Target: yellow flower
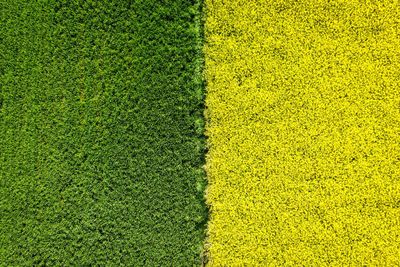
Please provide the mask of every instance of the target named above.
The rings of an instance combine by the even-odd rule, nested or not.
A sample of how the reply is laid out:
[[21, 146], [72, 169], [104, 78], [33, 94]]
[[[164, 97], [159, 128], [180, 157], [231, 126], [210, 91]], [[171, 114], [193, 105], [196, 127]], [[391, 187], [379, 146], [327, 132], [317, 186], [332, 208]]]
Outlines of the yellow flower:
[[209, 182], [207, 198], [212, 211], [208, 229], [209, 266], [363, 266], [394, 266], [400, 264], [400, 210], [400, 109], [400, 43], [398, 23], [400, 7], [395, 1], [333, 1], [311, 0], [301, 1], [273, 0], [206, 0], [206, 20], [205, 73], [207, 81], [206, 114], [208, 121], [206, 127], [209, 143], [207, 170]]

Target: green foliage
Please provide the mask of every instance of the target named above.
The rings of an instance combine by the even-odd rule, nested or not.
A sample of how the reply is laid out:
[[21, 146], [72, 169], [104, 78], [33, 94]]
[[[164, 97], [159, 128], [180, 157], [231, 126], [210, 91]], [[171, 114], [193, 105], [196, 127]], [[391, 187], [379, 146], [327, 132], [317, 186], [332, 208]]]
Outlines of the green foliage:
[[159, 266], [199, 266], [207, 211], [203, 199], [205, 183], [203, 165], [204, 146], [202, 113], [203, 105], [202, 60], [200, 51], [201, 33], [199, 22], [200, 4], [196, 1], [177, 0], [171, 1], [138, 0], [134, 1], [53, 1], [49, 0], [35, 1], [10, 0], [0, 2], [0, 263], [8, 266], [35, 265], [90, 266], [94, 265]]

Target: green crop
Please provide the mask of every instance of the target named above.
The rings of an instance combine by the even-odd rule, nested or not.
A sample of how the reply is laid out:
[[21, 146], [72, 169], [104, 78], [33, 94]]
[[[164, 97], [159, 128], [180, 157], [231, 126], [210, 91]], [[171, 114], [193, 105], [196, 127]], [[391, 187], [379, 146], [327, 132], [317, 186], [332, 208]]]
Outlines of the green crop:
[[203, 200], [204, 174], [202, 170], [204, 149], [202, 130], [203, 81], [201, 75], [201, 54], [200, 5], [198, 1], [111, 0], [107, 1], [53, 1], [49, 0], [35, 1], [10, 0], [0, 2], [0, 266], [38, 265], [69, 266], [123, 265], [128, 266], [188, 266], [199, 265], [207, 211]]

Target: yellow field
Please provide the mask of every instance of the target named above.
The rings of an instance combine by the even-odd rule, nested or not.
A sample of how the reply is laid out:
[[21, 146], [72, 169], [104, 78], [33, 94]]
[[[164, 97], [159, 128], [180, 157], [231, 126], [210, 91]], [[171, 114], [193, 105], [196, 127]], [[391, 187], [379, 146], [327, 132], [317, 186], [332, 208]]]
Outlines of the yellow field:
[[400, 3], [396, 1], [338, 1], [206, 0], [205, 46], [207, 90], [207, 131], [210, 147], [207, 162], [209, 181], [207, 196], [211, 209], [208, 237], [209, 266], [272, 266], [276, 265], [333, 266], [391, 266], [400, 265]]

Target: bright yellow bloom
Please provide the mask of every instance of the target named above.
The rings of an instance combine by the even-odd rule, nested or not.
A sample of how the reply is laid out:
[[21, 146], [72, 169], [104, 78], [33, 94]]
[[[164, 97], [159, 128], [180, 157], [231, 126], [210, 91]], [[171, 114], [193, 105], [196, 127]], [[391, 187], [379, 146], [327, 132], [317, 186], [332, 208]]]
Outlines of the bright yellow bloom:
[[207, 160], [209, 183], [207, 194], [208, 202], [211, 206], [211, 218], [208, 230], [209, 266], [273, 266], [277, 265], [332, 266], [392, 266], [400, 264], [400, 5], [397, 1], [331, 1], [313, 0], [303, 1], [281, 0], [206, 0], [206, 33], [207, 131], [210, 148]]

